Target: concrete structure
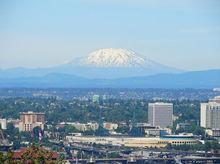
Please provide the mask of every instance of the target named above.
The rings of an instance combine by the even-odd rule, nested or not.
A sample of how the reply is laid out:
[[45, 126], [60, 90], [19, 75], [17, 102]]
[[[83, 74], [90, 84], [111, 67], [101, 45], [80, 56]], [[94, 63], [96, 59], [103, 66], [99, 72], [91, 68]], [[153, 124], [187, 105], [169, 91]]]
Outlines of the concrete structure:
[[64, 124], [74, 126], [76, 129], [82, 132], [88, 131], [92, 130], [93, 131], [97, 130], [99, 126], [98, 123], [94, 122], [90, 122], [85, 124], [84, 123], [74, 122], [63, 122], [59, 124], [62, 125], [66, 125]]
[[149, 136], [153, 137], [151, 136], [156, 136], [158, 137], [162, 135], [167, 134], [167, 135], [172, 133], [170, 128], [161, 128], [158, 126], [151, 126], [151, 124], [145, 123], [137, 123], [136, 127], [139, 128], [141, 128], [141, 131], [144, 132], [146, 137], [151, 137]]
[[159, 137], [162, 129], [159, 127], [151, 126], [150, 124], [144, 123], [138, 123], [134, 126], [139, 129], [140, 132], [144, 132], [145, 136], [148, 137], [152, 137], [154, 136]]
[[200, 116], [200, 126], [209, 129], [220, 129], [220, 98], [218, 97], [213, 98], [215, 99], [209, 99], [211, 100], [207, 103], [201, 103]]
[[14, 124], [12, 125], [16, 128], [17, 128], [21, 129], [19, 127], [20, 125], [20, 120], [18, 119], [14, 119], [10, 118], [7, 120], [7, 124], [8, 123]]
[[217, 96], [211, 99], [209, 99], [209, 102], [213, 102], [220, 103], [220, 96]]
[[173, 104], [171, 103], [155, 102], [157, 103], [149, 103], [148, 106], [148, 123], [152, 125], [153, 126], [158, 126], [162, 128], [167, 128], [165, 127], [172, 126], [173, 124]]
[[99, 103], [100, 97], [99, 95], [93, 95], [92, 99], [93, 103]]
[[191, 124], [189, 123], [178, 123], [176, 127], [176, 130], [183, 129], [185, 131], [187, 131], [191, 126]]
[[149, 126], [145, 128], [144, 131], [146, 136], [160, 136], [160, 128], [159, 127], [155, 127]]
[[35, 113], [31, 111], [27, 111], [29, 112], [22, 112], [21, 111], [20, 116], [19, 131], [32, 131], [34, 127], [40, 126], [39, 127], [42, 129], [44, 129], [45, 118], [45, 114], [43, 113]]
[[220, 137], [220, 129], [208, 129], [205, 131], [206, 133], [207, 134], [210, 136], [215, 137]]
[[118, 124], [115, 123], [105, 122], [104, 121], [103, 126], [104, 128], [111, 131], [117, 129], [118, 128]]
[[7, 129], [7, 120], [5, 119], [0, 119], [1, 130], [2, 129], [4, 130]]
[[93, 143], [105, 145], [123, 146], [132, 147], [157, 147], [159, 148], [167, 146], [167, 144], [176, 145], [188, 145], [197, 144], [198, 142], [198, 140], [191, 135], [180, 135], [170, 136], [169, 135], [161, 138], [159, 137], [148, 137], [150, 138], [144, 137], [116, 137], [105, 137], [85, 136], [67, 136], [66, 138], [68, 142], [81, 143], [85, 143], [89, 144]]

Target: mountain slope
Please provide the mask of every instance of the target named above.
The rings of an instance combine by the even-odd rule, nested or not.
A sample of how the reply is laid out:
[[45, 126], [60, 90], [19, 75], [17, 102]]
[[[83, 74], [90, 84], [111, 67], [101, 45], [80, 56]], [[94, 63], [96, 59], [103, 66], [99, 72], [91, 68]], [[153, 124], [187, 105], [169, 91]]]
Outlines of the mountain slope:
[[163, 65], [152, 60], [141, 57], [133, 51], [125, 49], [117, 48], [110, 48], [106, 49], [100, 49], [93, 52], [84, 57], [76, 59], [67, 64], [60, 67], [60, 70], [65, 68], [66, 73], [72, 72], [72, 74], [89, 78], [100, 78], [109, 79], [125, 77], [141, 76], [145, 76], [152, 75], [160, 73], [172, 73], [183, 72], [179, 70], [171, 67]]
[[101, 68], [114, 67], [118, 67], [116, 68], [123, 67], [143, 67], [147, 66], [147, 63], [145, 59], [141, 57], [137, 56], [135, 52], [130, 50], [118, 48], [107, 48], [105, 49], [100, 49], [95, 51], [91, 53], [87, 56], [82, 58], [79, 58], [77, 62], [73, 61], [72, 60], [72, 64], [75, 64], [79, 66], [88, 67], [97, 67]]
[[11, 87], [19, 87], [42, 88], [51, 88], [55, 87], [62, 88], [214, 88], [220, 86], [220, 70], [209, 70], [207, 71], [189, 72], [185, 73], [175, 74], [162, 74], [150, 76], [142, 77], [121, 78], [119, 79], [89, 79], [76, 76], [61, 74], [49, 74], [45, 76], [41, 77], [28, 77], [24, 78], [4, 79], [0, 79], [0, 88]]
[[[124, 78], [118, 79], [114, 81], [115, 85], [117, 82], [117, 87], [122, 87], [126, 82], [126, 87], [131, 88], [129, 87], [134, 88], [135, 86], [139, 86], [141, 88], [213, 88], [219, 86], [220, 86], [220, 70], [208, 70], [204, 71], [195, 71], [183, 73], [175, 74], [161, 74], [144, 77]], [[130, 81], [127, 84], [126, 81]]]
[[101, 49], [93, 52], [84, 57], [75, 59], [67, 64], [60, 65], [55, 67], [30, 69], [26, 68], [16, 68], [4, 70], [0, 70], [0, 78], [8, 78], [31, 77], [36, 77], [45, 76], [51, 73], [58, 73], [65, 74], [74, 75], [82, 77], [94, 79], [94, 78], [103, 79], [109, 79], [127, 77], [140, 76], [144, 76], [153, 75], [161, 73], [175, 73], [182, 72], [180, 70], [160, 64], [152, 60], [147, 59], [139, 56], [138, 54], [133, 51], [125, 49], [117, 48], [109, 48], [107, 49]]

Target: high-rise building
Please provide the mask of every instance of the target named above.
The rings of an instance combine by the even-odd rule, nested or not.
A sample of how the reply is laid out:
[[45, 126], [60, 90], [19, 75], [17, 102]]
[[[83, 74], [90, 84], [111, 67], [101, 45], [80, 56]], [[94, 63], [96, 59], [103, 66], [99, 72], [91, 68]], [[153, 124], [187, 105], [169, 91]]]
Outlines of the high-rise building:
[[5, 119], [0, 119], [1, 130], [2, 129], [4, 130], [7, 129], [7, 120]]
[[99, 95], [93, 95], [92, 99], [93, 103], [99, 103], [100, 97]]
[[217, 96], [212, 99], [209, 99], [209, 102], [213, 102], [220, 103], [220, 96]]
[[210, 99], [208, 103], [201, 103], [200, 114], [200, 126], [209, 129], [220, 129], [220, 101], [219, 97], [215, 97], [214, 99]]
[[148, 123], [152, 125], [153, 126], [160, 126], [161, 128], [165, 128], [173, 125], [173, 104], [171, 103], [155, 102], [157, 103], [149, 103], [148, 106]]
[[27, 111], [29, 112], [24, 112], [20, 113], [20, 120], [19, 127], [19, 131], [32, 131], [33, 129], [34, 128], [38, 126], [39, 127], [42, 129], [44, 129], [45, 118], [45, 114], [43, 113], [35, 113], [31, 111]]

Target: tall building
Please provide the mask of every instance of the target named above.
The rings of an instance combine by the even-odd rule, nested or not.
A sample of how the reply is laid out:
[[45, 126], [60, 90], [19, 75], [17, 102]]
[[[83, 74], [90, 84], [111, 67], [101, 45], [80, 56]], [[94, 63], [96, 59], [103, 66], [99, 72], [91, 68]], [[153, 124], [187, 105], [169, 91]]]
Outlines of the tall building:
[[38, 126], [42, 129], [44, 129], [45, 118], [45, 114], [43, 113], [35, 113], [31, 111], [27, 111], [29, 112], [24, 112], [20, 113], [20, 120], [19, 127], [19, 131], [32, 131], [33, 129], [34, 128]]
[[2, 129], [4, 130], [7, 129], [7, 120], [5, 119], [0, 119], [1, 130]]
[[99, 103], [100, 97], [99, 95], [93, 95], [92, 99], [93, 103]]
[[217, 96], [212, 99], [209, 99], [209, 102], [213, 102], [220, 103], [220, 96]]
[[218, 97], [213, 98], [215, 99], [210, 99], [208, 103], [201, 103], [200, 114], [200, 126], [209, 129], [220, 129], [220, 98]]
[[152, 125], [153, 126], [160, 126], [161, 128], [165, 128], [173, 125], [173, 104], [171, 103], [155, 102], [157, 103], [149, 103], [148, 106], [148, 123]]

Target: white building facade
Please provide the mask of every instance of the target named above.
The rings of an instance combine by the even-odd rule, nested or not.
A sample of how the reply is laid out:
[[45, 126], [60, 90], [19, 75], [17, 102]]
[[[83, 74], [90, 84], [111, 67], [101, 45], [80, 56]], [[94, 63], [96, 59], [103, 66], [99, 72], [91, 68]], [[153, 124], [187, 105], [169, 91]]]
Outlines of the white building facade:
[[7, 120], [5, 119], [0, 119], [1, 130], [2, 129], [4, 130], [7, 129]]
[[34, 127], [39, 127], [43, 130], [44, 129], [45, 119], [45, 114], [43, 113], [37, 113], [30, 111], [26, 112], [21, 112], [20, 114], [19, 131], [32, 131]]
[[201, 103], [200, 112], [200, 126], [205, 128], [208, 129], [220, 129], [220, 104], [219, 100], [216, 99], [216, 102], [215, 99], [210, 99], [212, 100], [207, 103]]
[[159, 126], [161, 128], [165, 128], [173, 125], [173, 104], [171, 103], [155, 102], [157, 103], [149, 103], [148, 106], [148, 123], [153, 126]]

